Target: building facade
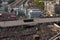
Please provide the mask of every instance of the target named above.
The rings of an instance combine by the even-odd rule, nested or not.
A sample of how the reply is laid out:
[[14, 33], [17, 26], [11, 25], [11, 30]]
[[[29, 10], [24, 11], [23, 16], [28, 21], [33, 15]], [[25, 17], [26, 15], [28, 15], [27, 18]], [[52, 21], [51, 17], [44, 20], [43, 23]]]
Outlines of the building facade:
[[52, 1], [46, 1], [45, 4], [45, 9], [47, 14], [54, 14], [55, 13], [54, 9], [56, 4], [60, 5], [59, 4], [59, 0], [56, 0]]

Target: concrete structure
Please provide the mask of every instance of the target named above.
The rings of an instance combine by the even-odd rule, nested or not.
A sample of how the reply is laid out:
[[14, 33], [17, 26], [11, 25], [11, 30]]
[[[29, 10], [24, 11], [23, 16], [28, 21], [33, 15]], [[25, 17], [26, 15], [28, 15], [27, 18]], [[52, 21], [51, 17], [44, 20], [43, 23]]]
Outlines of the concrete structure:
[[55, 13], [54, 9], [54, 5], [57, 4], [59, 4], [59, 0], [56, 0], [52, 1], [45, 1], [44, 4], [45, 2], [45, 7], [46, 13], [50, 14], [54, 14]]
[[47, 14], [54, 14], [54, 5], [53, 1], [46, 1], [45, 4], [45, 9]]

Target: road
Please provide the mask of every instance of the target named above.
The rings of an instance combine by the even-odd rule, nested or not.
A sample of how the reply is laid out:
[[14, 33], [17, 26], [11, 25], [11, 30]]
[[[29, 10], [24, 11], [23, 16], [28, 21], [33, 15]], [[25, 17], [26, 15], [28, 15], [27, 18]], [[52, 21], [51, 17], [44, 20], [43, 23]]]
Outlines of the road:
[[24, 19], [19, 20], [15, 21], [6, 21], [0, 22], [0, 26], [3, 27], [15, 26], [20, 25], [36, 25], [38, 23], [43, 23], [52, 22], [56, 22], [60, 21], [60, 18], [36, 18], [35, 20], [34, 18], [32, 22], [24, 22]]

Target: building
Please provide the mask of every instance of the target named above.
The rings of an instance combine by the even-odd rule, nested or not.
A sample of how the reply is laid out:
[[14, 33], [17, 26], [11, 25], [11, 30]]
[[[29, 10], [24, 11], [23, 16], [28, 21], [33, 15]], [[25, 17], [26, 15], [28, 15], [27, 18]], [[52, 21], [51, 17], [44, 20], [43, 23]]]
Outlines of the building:
[[59, 4], [59, 0], [55, 0], [56, 4]]
[[58, 0], [56, 1], [59, 1], [55, 3], [57, 4], [54, 5], [54, 10], [56, 14], [60, 14], [60, 1]]
[[45, 7], [46, 13], [50, 15], [50, 14], [54, 14], [54, 5], [53, 1], [46, 1], [45, 3]]
[[52, 1], [46, 1], [45, 4], [45, 9], [47, 14], [55, 14], [55, 5], [58, 4], [59, 6], [59, 0], [56, 0]]

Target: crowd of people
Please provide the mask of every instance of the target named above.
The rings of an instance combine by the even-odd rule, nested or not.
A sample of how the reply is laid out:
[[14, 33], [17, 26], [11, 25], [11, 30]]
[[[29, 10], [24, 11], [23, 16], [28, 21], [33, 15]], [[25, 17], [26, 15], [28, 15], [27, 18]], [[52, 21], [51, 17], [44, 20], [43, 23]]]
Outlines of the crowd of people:
[[[51, 30], [48, 26], [44, 25], [41, 26], [40, 25], [38, 30], [36, 30], [36, 27], [32, 27], [28, 26], [29, 27], [20, 26], [8, 27], [2, 27], [4, 28], [0, 27], [0, 40], [33, 40], [33, 35], [38, 34], [39, 36], [39, 40], [48, 40], [52, 37], [58, 33], [56, 32]], [[39, 32], [40, 32], [40, 34], [36, 33]], [[43, 32], [40, 31], [43, 30]]]
[[40, 27], [40, 31], [38, 32], [41, 32], [42, 29], [44, 31], [41, 33], [40, 34], [40, 40], [48, 40], [52, 37], [58, 33], [56, 32], [51, 30], [48, 26], [45, 25], [41, 26]]
[[20, 26], [15, 26], [17, 27], [10, 27], [2, 28], [1, 26], [0, 31], [0, 40], [31, 40], [33, 35], [36, 33], [36, 28], [33, 27], [31, 28], [24, 29]]

